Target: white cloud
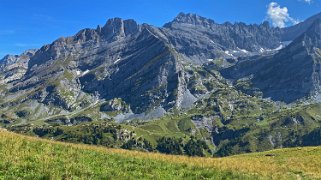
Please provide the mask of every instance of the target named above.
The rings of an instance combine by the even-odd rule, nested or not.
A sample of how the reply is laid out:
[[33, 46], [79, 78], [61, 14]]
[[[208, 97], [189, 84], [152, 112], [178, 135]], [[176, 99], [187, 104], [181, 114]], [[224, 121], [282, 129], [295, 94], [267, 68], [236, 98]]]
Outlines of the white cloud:
[[[288, 8], [286, 7], [281, 7], [278, 3], [274, 2], [271, 2], [268, 6], [267, 14], [267, 18], [272, 22], [273, 26], [282, 28], [286, 26], [288, 23], [295, 24], [299, 23], [300, 22], [296, 20], [289, 15]], [[304, 1], [308, 1], [310, 0], [306, 0]]]
[[300, 0], [306, 3], [311, 4], [312, 2], [312, 0]]

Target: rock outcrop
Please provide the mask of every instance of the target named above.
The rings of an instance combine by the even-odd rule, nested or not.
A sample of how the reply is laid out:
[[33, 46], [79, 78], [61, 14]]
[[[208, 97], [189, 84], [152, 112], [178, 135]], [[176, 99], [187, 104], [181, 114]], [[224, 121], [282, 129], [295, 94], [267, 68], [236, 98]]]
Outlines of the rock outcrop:
[[249, 78], [253, 86], [261, 90], [265, 97], [269, 97], [274, 100], [281, 101], [288, 103], [294, 102], [299, 99], [306, 98], [319, 94], [321, 89], [321, 83], [320, 79], [321, 75], [320, 71], [321, 67], [321, 20], [317, 19], [308, 29], [308, 30], [296, 39], [289, 45], [279, 52], [271, 56], [263, 57], [241, 61], [237, 65], [221, 71], [226, 78], [235, 79]]
[[50, 119], [50, 116], [74, 114], [90, 109], [97, 109], [90, 118], [98, 118], [108, 117], [103, 111], [99, 111], [102, 104], [117, 99], [121, 99], [123, 108], [113, 105], [106, 109], [120, 113], [120, 117], [126, 117], [129, 113], [132, 118], [151, 114], [161, 115], [177, 109], [183, 111], [194, 107], [195, 103], [203, 98], [211, 95], [214, 91], [224, 88], [230, 88], [230, 84], [220, 76], [219, 70], [228, 78], [234, 79], [249, 78], [254, 87], [262, 91], [265, 97], [270, 97], [274, 100], [281, 100], [287, 102], [292, 102], [320, 91], [320, 60], [319, 30], [318, 21], [288, 46], [281, 40], [294, 40], [284, 36], [291, 30], [270, 27], [267, 21], [259, 25], [247, 25], [243, 23], [229, 23], [219, 24], [209, 19], [193, 14], [180, 13], [173, 21], [166, 24], [162, 27], [156, 27], [146, 24], [139, 24], [133, 20], [125, 20], [118, 18], [109, 19], [103, 27], [99, 26], [95, 29], [83, 29], [73, 36], [61, 38], [35, 51], [28, 51], [19, 56], [6, 56], [0, 63], [0, 90], [2, 111], [7, 111], [13, 114], [16, 106], [38, 118]]

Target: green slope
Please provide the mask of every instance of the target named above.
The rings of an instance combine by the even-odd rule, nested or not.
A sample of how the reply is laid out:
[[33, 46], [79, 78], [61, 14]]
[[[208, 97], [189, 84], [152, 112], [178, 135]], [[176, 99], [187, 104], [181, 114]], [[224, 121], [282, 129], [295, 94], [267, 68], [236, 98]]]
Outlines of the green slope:
[[100, 147], [62, 143], [19, 135], [4, 131], [0, 131], [0, 179], [90, 179], [198, 179], [295, 179], [302, 178], [306, 179], [321, 178], [321, 148], [317, 147], [276, 150], [268, 152], [243, 155], [224, 158], [192, 158], [181, 156], [173, 156], [151, 153], [147, 153], [114, 149], [108, 149]]

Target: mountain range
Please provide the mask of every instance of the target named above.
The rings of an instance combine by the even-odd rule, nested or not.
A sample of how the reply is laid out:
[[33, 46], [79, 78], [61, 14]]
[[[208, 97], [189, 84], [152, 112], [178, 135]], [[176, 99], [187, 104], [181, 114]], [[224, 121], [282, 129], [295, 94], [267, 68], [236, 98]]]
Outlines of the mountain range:
[[[83, 29], [73, 36], [61, 38], [36, 50], [29, 50], [20, 55], [7, 55], [0, 62], [0, 107], [1, 121], [4, 126], [18, 126], [30, 124], [45, 125], [56, 123], [71, 126], [79, 123], [103, 120], [121, 123], [136, 120], [148, 121], [154, 119], [173, 116], [178, 113], [188, 115], [197, 129], [206, 129], [210, 136], [209, 140], [214, 145], [221, 148], [221, 154], [241, 151], [247, 152], [251, 147], [235, 150], [236, 144], [251, 142], [244, 137], [250, 138], [267, 135], [266, 141], [273, 147], [299, 145], [286, 141], [290, 132], [277, 131], [274, 126], [280, 127], [289, 126], [281, 123], [289, 119], [297, 124], [313, 121], [309, 131], [300, 133], [300, 138], [321, 126], [317, 113], [306, 115], [306, 109], [315, 109], [321, 98], [321, 14], [316, 15], [292, 27], [282, 28], [271, 27], [268, 22], [250, 25], [243, 23], [227, 23], [219, 24], [212, 20], [193, 14], [180, 13], [175, 19], [161, 27], [157, 27], [147, 24], [139, 24], [133, 20], [124, 20], [120, 18], [109, 19], [106, 24], [95, 29]], [[255, 126], [261, 126], [266, 119], [274, 119], [266, 123], [272, 129], [258, 132], [250, 131]], [[265, 149], [258, 146], [254, 151]], [[222, 151], [229, 147], [229, 151]], [[295, 110], [290, 108], [296, 106]]]

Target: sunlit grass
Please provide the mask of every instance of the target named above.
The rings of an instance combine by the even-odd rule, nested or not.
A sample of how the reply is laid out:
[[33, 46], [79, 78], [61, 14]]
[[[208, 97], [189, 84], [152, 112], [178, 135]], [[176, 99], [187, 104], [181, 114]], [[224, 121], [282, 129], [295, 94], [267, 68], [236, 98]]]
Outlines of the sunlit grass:
[[166, 155], [155, 153], [148, 153], [115, 149], [108, 149], [101, 147], [71, 144], [40, 139], [32, 137], [24, 136], [4, 131], [0, 131], [0, 179], [15, 179], [19, 178], [26, 179], [72, 179], [76, 178], [85, 179], [162, 179], [230, 179], [276, 179], [321, 178], [321, 147], [316, 147], [285, 149], [276, 150], [268, 152], [241, 155], [223, 158], [203, 158], [179, 156]]

